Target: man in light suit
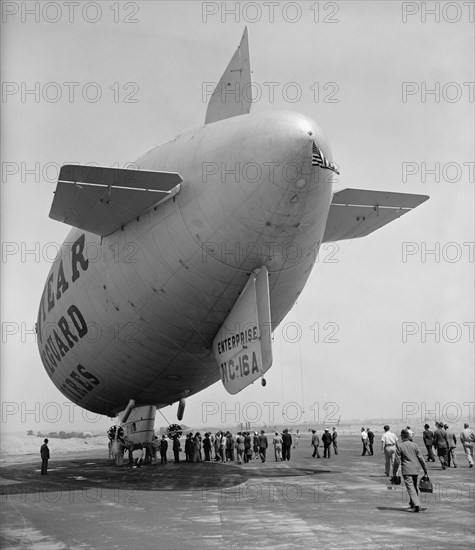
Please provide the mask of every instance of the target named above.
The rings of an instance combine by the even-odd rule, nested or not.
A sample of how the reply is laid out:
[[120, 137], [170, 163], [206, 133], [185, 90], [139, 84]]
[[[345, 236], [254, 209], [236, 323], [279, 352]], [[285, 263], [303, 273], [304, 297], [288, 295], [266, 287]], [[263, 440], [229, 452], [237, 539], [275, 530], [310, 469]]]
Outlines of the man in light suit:
[[401, 464], [403, 477], [410, 500], [410, 507], [415, 513], [420, 512], [420, 502], [418, 494], [418, 477], [421, 466], [426, 477], [427, 475], [427, 467], [418, 447], [414, 442], [410, 440], [410, 435], [407, 429], [403, 429], [401, 432], [402, 443], [396, 445], [396, 452], [398, 460]]
[[457, 439], [455, 433], [451, 430], [450, 430], [448, 425], [444, 423], [444, 429], [446, 430], [447, 440], [449, 445], [448, 454], [448, 459], [447, 461], [449, 469], [452, 464], [454, 468], [457, 468], [456, 460], [455, 455], [455, 451], [457, 443]]
[[474, 430], [470, 428], [468, 423], [464, 423], [464, 429], [460, 435], [460, 440], [463, 446], [467, 459], [469, 463], [469, 468], [473, 468], [474, 464], [473, 456], [474, 452], [475, 436]]
[[312, 456], [314, 458], [321, 458], [318, 447], [319, 447], [319, 442], [320, 444], [319, 438], [316, 432], [316, 430], [312, 430], [312, 437], [311, 444], [314, 448], [314, 450]]
[[335, 427], [332, 427], [332, 438], [334, 453], [336, 455], [338, 455], [338, 451], [337, 436], [337, 432]]
[[390, 430], [390, 426], [385, 424], [384, 429], [384, 433], [381, 439], [381, 449], [385, 456], [385, 470], [386, 476], [394, 476], [395, 474], [394, 470], [396, 459], [396, 444], [398, 440], [397, 436], [392, 432]]
[[369, 456], [370, 452], [369, 454], [368, 442], [369, 444], [368, 438], [368, 434], [364, 427], [362, 427], [361, 430], [361, 437], [363, 448], [362, 456], [365, 456], [367, 453]]

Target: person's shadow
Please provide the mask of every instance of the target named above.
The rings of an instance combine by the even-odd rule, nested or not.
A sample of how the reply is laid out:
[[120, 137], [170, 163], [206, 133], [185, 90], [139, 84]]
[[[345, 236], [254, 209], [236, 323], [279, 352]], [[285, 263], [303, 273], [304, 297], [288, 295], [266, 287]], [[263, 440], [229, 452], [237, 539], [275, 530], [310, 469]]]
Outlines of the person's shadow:
[[[389, 507], [379, 506], [375, 509], [382, 511], [393, 511], [414, 514], [413, 509], [409, 508]], [[425, 508], [421, 507], [420, 510], [421, 512], [427, 510], [427, 508]]]

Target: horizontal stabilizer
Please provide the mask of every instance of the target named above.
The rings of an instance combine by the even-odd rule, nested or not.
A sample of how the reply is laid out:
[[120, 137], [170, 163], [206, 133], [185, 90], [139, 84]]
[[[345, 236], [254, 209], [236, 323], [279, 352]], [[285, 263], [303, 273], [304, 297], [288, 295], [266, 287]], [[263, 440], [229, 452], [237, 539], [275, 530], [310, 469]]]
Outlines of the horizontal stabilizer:
[[358, 189], [345, 189], [334, 194], [327, 220], [326, 227], [322, 243], [362, 237], [367, 235], [403, 215], [426, 201], [429, 197], [425, 195], [420, 195]]
[[49, 216], [54, 219], [101, 236], [109, 235], [152, 207], [178, 194], [182, 180], [178, 173], [135, 170], [81, 165], [66, 165], [61, 168], [53, 202]]
[[244, 31], [240, 44], [228, 65], [214, 91], [209, 101], [205, 119], [205, 124], [240, 115], [250, 113], [252, 102], [252, 95], [250, 61], [247, 26]]

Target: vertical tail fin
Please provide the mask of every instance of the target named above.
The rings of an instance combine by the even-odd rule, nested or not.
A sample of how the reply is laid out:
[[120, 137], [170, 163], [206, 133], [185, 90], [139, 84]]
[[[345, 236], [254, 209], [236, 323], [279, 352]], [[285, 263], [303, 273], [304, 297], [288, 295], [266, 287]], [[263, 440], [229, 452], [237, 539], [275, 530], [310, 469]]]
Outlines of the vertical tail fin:
[[209, 101], [205, 119], [205, 124], [240, 115], [249, 113], [251, 108], [252, 100], [251, 78], [249, 48], [248, 39], [248, 32], [246, 27], [243, 33], [240, 44], [237, 49], [223, 74], [212, 95]]

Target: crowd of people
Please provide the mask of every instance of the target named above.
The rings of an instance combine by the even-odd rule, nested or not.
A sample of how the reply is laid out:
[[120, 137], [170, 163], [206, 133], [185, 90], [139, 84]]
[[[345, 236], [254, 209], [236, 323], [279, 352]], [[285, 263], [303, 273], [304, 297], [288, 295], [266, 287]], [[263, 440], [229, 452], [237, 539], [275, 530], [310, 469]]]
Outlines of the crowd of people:
[[[418, 485], [418, 478], [421, 467], [424, 472], [424, 477], [427, 478], [427, 467], [418, 447], [413, 441], [414, 434], [409, 425], [401, 431], [401, 442], [398, 441], [398, 437], [390, 430], [390, 426], [386, 424], [381, 441], [381, 449], [385, 456], [385, 470], [386, 476], [391, 476], [391, 483], [400, 484], [401, 474], [409, 496], [409, 507], [415, 512], [420, 512], [420, 503]], [[432, 431], [429, 424], [425, 424], [422, 436], [427, 452], [426, 462], [436, 462], [435, 453], [436, 452], [443, 470], [452, 467], [457, 468], [456, 457], [457, 437], [447, 424], [436, 422], [436, 429]], [[469, 464], [469, 468], [473, 467], [474, 462], [473, 457], [475, 441], [475, 432], [465, 422], [464, 429], [460, 434], [460, 440]], [[363, 448], [365, 448], [365, 442], [368, 438], [368, 433], [363, 437], [364, 428], [362, 428], [362, 436]]]
[[[203, 435], [199, 432], [186, 434], [183, 447], [180, 441], [180, 434], [170, 434], [175, 463], [180, 462], [180, 453], [184, 452], [184, 462], [189, 463], [207, 462], [214, 461], [223, 463], [232, 462], [242, 464], [258, 459], [265, 463], [268, 459], [268, 449], [272, 443], [275, 461], [281, 461], [290, 460], [291, 450], [298, 446], [300, 438], [299, 429], [292, 436], [286, 427], [282, 432], [275, 431], [270, 442], [264, 430], [259, 431], [240, 431], [235, 435], [229, 431], [207, 432]], [[115, 426], [108, 431], [109, 441], [109, 457], [115, 460], [117, 465], [123, 465], [124, 453], [128, 453], [129, 465], [139, 467], [145, 464], [166, 464], [169, 443], [165, 434], [159, 438], [155, 435], [151, 443], [139, 444], [127, 444], [122, 437], [116, 438], [116, 430]]]
[[[432, 431], [429, 424], [425, 423], [422, 438], [427, 451], [426, 462], [436, 462], [436, 456], [437, 456], [443, 470], [452, 467], [457, 469], [456, 450], [458, 441], [461, 443], [470, 468], [474, 466], [473, 452], [474, 454], [475, 436], [474, 431], [470, 428], [468, 423], [464, 423], [464, 430], [460, 433], [459, 440], [453, 430], [445, 423], [436, 422], [436, 429]], [[385, 454], [386, 458], [385, 474], [389, 476], [394, 467], [395, 456], [398, 438], [395, 434], [391, 432], [387, 424], [384, 428], [385, 432], [382, 437], [382, 450]], [[414, 433], [408, 425], [405, 429], [408, 433], [409, 440], [413, 441]]]
[[[385, 425], [381, 440], [381, 450], [385, 458], [385, 473], [393, 484], [400, 485], [403, 478], [409, 497], [409, 508], [414, 512], [420, 512], [418, 476], [423, 469], [425, 481], [429, 482], [426, 462], [435, 462], [438, 456], [442, 470], [452, 467], [457, 469], [456, 450], [458, 441], [461, 443], [470, 468], [474, 466], [475, 433], [466, 422], [458, 440], [454, 430], [447, 424], [436, 422], [435, 430], [431, 430], [430, 425], [426, 423], [422, 435], [423, 442], [427, 452], [425, 461], [417, 445], [413, 442], [414, 434], [409, 425], [400, 432], [401, 441], [390, 429], [390, 425]], [[169, 432], [175, 463], [180, 463], [180, 453], [184, 451], [186, 463], [194, 463], [215, 461], [223, 463], [232, 462], [239, 464], [246, 464], [253, 460], [260, 460], [266, 463], [269, 444], [269, 440], [263, 429], [259, 432], [240, 431], [235, 435], [229, 431], [207, 432], [202, 436], [200, 432], [186, 434], [183, 450], [180, 442], [181, 432], [178, 425], [173, 425], [173, 430]], [[153, 441], [143, 444], [128, 444], [122, 427], [113, 426], [108, 430], [110, 458], [114, 458], [116, 465], [122, 465], [124, 452], [128, 451], [129, 465], [140, 468], [143, 464], [167, 464], [167, 457], [169, 442], [166, 435], [154, 436]], [[335, 426], [331, 431], [326, 427], [320, 438], [316, 430], [312, 428], [311, 445], [313, 451], [312, 458], [330, 458], [332, 448], [335, 455], [338, 455], [338, 436]], [[286, 427], [282, 432], [275, 431], [272, 440], [275, 461], [289, 461], [291, 456], [291, 448], [295, 449], [299, 442], [300, 436], [299, 430], [292, 436]], [[372, 429], [361, 427], [362, 456], [374, 456], [374, 434]], [[41, 475], [47, 475], [48, 463], [50, 456], [47, 438], [40, 450], [42, 462]], [[323, 457], [319, 453], [320, 442], [323, 446]]]
[[[456, 456], [457, 438], [453, 430], [446, 424], [436, 422], [436, 429], [432, 431], [429, 425], [425, 423], [423, 435], [424, 444], [428, 452], [427, 459], [430, 462], [435, 462], [435, 451], [443, 469], [452, 467], [457, 468]], [[460, 434], [460, 440], [470, 468], [474, 466], [473, 453], [475, 438], [474, 432], [469, 426], [469, 424], [465, 423], [464, 429]]]
[[312, 434], [311, 443], [312, 448], [313, 446], [313, 451], [312, 458], [322, 458], [319, 451], [320, 441], [323, 445], [324, 454], [323, 457], [326, 458], [330, 458], [331, 454], [331, 447], [333, 446], [334, 455], [338, 455], [337, 432], [335, 427], [333, 427], [331, 434], [328, 428], [325, 429], [320, 439], [315, 429], [311, 430]]
[[[219, 431], [214, 434], [208, 431], [202, 436], [199, 432], [186, 434], [184, 446], [185, 462], [191, 463], [216, 461], [221, 463], [232, 462], [239, 464], [247, 463], [254, 459], [259, 459], [266, 463], [269, 444], [269, 440], [264, 430], [260, 432], [240, 431], [235, 435], [229, 431]], [[276, 432], [272, 441], [274, 449], [275, 460], [289, 460], [292, 443], [292, 437], [287, 428], [282, 433]], [[178, 462], [180, 458], [176, 457], [174, 461]]]
[[[253, 459], [268, 460], [268, 449], [272, 444], [275, 461], [291, 460], [291, 448], [295, 449], [299, 442], [300, 436], [299, 429], [292, 435], [286, 427], [282, 432], [276, 431], [269, 439], [264, 430], [260, 432], [240, 431], [235, 435], [229, 431], [207, 432], [202, 436], [200, 432], [186, 434], [183, 449], [180, 440], [180, 434], [171, 434], [171, 444], [175, 463], [180, 462], [180, 453], [185, 452], [185, 462], [191, 463], [216, 461], [224, 463], [228, 462], [247, 463]], [[436, 428], [433, 432], [426, 423], [422, 436], [427, 452], [426, 462], [436, 462], [437, 456], [443, 469], [457, 466], [456, 454], [457, 442], [461, 443], [471, 469], [474, 464], [473, 454], [475, 442], [474, 432], [466, 423], [458, 439], [453, 430], [446, 424], [436, 422]], [[116, 458], [117, 465], [122, 464], [124, 451], [129, 453], [129, 464], [139, 466], [145, 463], [166, 464], [169, 442], [166, 436], [155, 437], [151, 443], [127, 445], [123, 436], [123, 429], [114, 427], [109, 430], [109, 446], [110, 458]], [[327, 427], [320, 436], [312, 428], [311, 445], [313, 451], [312, 458], [331, 458], [331, 450], [338, 456], [338, 432], [334, 426], [331, 431]], [[386, 424], [381, 440], [381, 450], [385, 457], [385, 474], [393, 479], [397, 477], [396, 472], [400, 464], [397, 460], [398, 437], [390, 431], [390, 427]], [[371, 428], [361, 427], [362, 456], [373, 456], [375, 435]], [[413, 441], [414, 432], [407, 426], [408, 440]], [[323, 457], [319, 452], [323, 446]]]
[[[207, 432], [203, 435], [199, 432], [186, 434], [183, 449], [179, 435], [173, 433], [171, 443], [175, 463], [180, 463], [180, 453], [184, 452], [184, 462], [189, 463], [207, 462], [214, 461], [223, 463], [230, 462], [244, 464], [256, 459], [264, 463], [268, 460], [268, 452], [272, 445], [275, 461], [288, 461], [291, 457], [291, 449], [295, 449], [299, 445], [300, 437], [299, 429], [292, 435], [286, 427], [282, 432], [275, 431], [272, 438], [268, 437], [264, 430], [251, 432], [247, 431], [240, 431], [235, 435], [229, 431]], [[122, 438], [114, 438], [116, 431], [112, 429], [109, 432], [109, 457], [115, 459], [116, 465], [122, 465], [124, 453], [128, 453], [128, 464], [139, 468], [144, 464], [166, 464], [169, 444], [166, 436], [154, 437], [151, 443], [127, 445]], [[330, 458], [330, 448], [333, 447], [334, 454], [338, 455], [337, 435], [336, 428], [332, 427], [332, 434], [326, 428], [321, 437], [325, 458]], [[313, 429], [311, 445], [314, 449], [314, 457], [321, 458], [319, 451], [320, 439]]]
[[[183, 450], [180, 440], [181, 432], [175, 430], [169, 434], [175, 463], [180, 463], [180, 453], [184, 451], [186, 463], [194, 463], [215, 461], [223, 463], [232, 462], [239, 464], [246, 464], [253, 460], [260, 460], [266, 462], [270, 443], [265, 431], [240, 431], [235, 435], [229, 431], [207, 432], [202, 436], [200, 432], [186, 434]], [[381, 441], [381, 450], [385, 458], [385, 473], [393, 484], [400, 484], [403, 478], [409, 497], [411, 511], [420, 512], [420, 503], [418, 485], [418, 478], [421, 467], [427, 477], [427, 468], [426, 463], [418, 447], [413, 440], [414, 434], [409, 425], [400, 432], [401, 441], [390, 429], [390, 425], [385, 425]], [[457, 468], [456, 449], [459, 440], [471, 469], [474, 464], [475, 433], [466, 422], [458, 440], [455, 433], [447, 424], [436, 422], [436, 429], [432, 431], [429, 424], [425, 424], [422, 437], [427, 453], [426, 462], [436, 462], [437, 455], [443, 470], [452, 467]], [[123, 428], [113, 426], [108, 430], [110, 458], [114, 458], [116, 465], [123, 465], [124, 452], [128, 451], [128, 463], [134, 467], [140, 467], [144, 464], [167, 464], [167, 456], [169, 445], [167, 436], [154, 436], [152, 442], [132, 445], [126, 443]], [[337, 431], [334, 426], [331, 431], [326, 427], [320, 438], [315, 429], [312, 429], [311, 444], [313, 451], [313, 458], [330, 458], [332, 448], [335, 455], [338, 455], [338, 436]], [[298, 446], [300, 438], [299, 430], [292, 436], [286, 427], [282, 432], [275, 431], [271, 441], [273, 448], [275, 461], [291, 460], [291, 450]], [[361, 427], [362, 456], [373, 456], [375, 436], [371, 429]], [[50, 456], [47, 438], [40, 450], [42, 461], [41, 475], [47, 475], [48, 463]], [[323, 457], [319, 451], [320, 443], [323, 447]]]
[[[291, 448], [295, 449], [299, 442], [300, 434], [298, 430], [293, 436], [286, 427], [282, 432], [276, 431], [270, 439], [262, 429], [261, 432], [240, 431], [235, 435], [229, 431], [207, 432], [202, 436], [200, 432], [185, 435], [184, 450], [176, 433], [172, 438], [171, 444], [175, 462], [180, 462], [180, 453], [185, 452], [185, 462], [190, 463], [217, 461], [222, 463], [231, 462], [242, 464], [258, 458], [264, 463], [268, 458], [268, 449], [272, 444], [275, 461], [291, 460]], [[437, 423], [434, 432], [426, 423], [422, 436], [427, 452], [426, 461], [433, 462], [439, 459], [442, 469], [457, 467], [456, 454], [457, 445], [460, 440], [471, 469], [474, 463], [473, 454], [475, 439], [473, 430], [466, 423], [458, 439], [456, 435], [447, 424]], [[114, 438], [116, 430], [110, 430], [109, 435], [110, 440], [109, 449], [113, 456], [121, 453], [114, 452], [114, 445], [122, 447], [122, 451], [129, 451], [129, 464], [139, 465], [145, 463], [167, 464], [168, 438], [164, 434], [159, 439], [156, 435], [152, 442], [141, 445], [127, 446], [122, 436], [122, 429], [120, 428], [119, 438]], [[311, 445], [313, 451], [312, 458], [330, 458], [332, 449], [334, 454], [338, 456], [338, 432], [334, 426], [331, 431], [327, 427], [320, 436], [312, 428]], [[387, 476], [394, 476], [398, 438], [386, 424], [381, 440], [381, 449], [385, 457], [385, 471]], [[362, 456], [373, 456], [375, 435], [371, 428], [361, 427]], [[408, 438], [412, 441], [414, 433], [407, 425]], [[319, 451], [323, 447], [323, 456]]]

